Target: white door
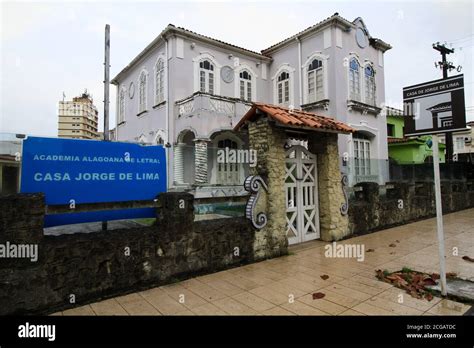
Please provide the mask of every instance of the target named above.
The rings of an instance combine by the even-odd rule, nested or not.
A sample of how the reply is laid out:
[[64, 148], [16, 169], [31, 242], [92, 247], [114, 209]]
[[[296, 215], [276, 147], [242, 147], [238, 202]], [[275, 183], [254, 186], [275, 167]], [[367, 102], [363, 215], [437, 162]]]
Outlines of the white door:
[[320, 237], [319, 222], [318, 196], [317, 183], [317, 166], [316, 155], [312, 154], [302, 146], [298, 145], [292, 147], [286, 151], [285, 172], [286, 212], [287, 229], [286, 234], [290, 245], [316, 239]]

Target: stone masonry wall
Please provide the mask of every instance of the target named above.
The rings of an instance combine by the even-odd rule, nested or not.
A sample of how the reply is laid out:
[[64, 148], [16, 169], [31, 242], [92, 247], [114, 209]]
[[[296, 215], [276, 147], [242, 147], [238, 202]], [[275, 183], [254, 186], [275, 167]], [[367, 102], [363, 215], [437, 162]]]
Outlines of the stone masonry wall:
[[285, 152], [284, 145], [286, 140], [286, 136], [284, 130], [277, 128], [264, 117], [254, 122], [249, 123], [249, 142], [250, 148], [257, 151], [257, 163], [256, 167], [252, 169], [252, 174], [261, 176], [268, 186], [268, 192], [262, 195], [260, 207], [266, 208], [268, 222], [266, 226], [255, 233], [254, 250], [255, 259], [262, 259], [270, 256], [274, 257], [287, 254], [288, 241], [286, 235], [286, 208], [284, 187], [285, 167]]
[[[55, 236], [43, 235], [44, 197], [40, 194], [23, 194], [0, 197], [0, 243], [37, 244], [39, 257], [36, 262], [26, 259], [0, 258], [0, 314], [48, 313], [102, 299], [164, 284], [196, 275], [212, 272], [255, 261], [254, 252], [255, 232], [249, 221], [244, 218], [231, 218], [194, 222], [193, 196], [186, 193], [166, 193], [159, 196], [163, 208], [158, 210], [157, 222], [155, 226], [90, 233], [83, 233]], [[272, 256], [266, 254], [262, 246], [257, 258]], [[70, 303], [72, 294], [75, 298], [75, 304]], [[179, 202], [184, 202], [184, 208], [179, 208]]]
[[[365, 234], [397, 225], [405, 224], [409, 222], [436, 216], [434, 189], [433, 182], [430, 182], [405, 183], [401, 182], [392, 183], [393, 188], [387, 190], [386, 195], [380, 195], [378, 183], [361, 183], [354, 186], [363, 190], [355, 192], [355, 196], [349, 200], [350, 234]], [[474, 207], [474, 181], [459, 181], [455, 182], [443, 181], [441, 189], [442, 193], [442, 204], [443, 214]]]
[[339, 158], [337, 142], [337, 134], [313, 132], [308, 140], [308, 150], [317, 155], [318, 180], [319, 208], [321, 239], [325, 241], [336, 241], [345, 238], [350, 234], [348, 217], [341, 214], [340, 210], [341, 206], [345, 201], [342, 189], [341, 178], [342, 180], [339, 164]]

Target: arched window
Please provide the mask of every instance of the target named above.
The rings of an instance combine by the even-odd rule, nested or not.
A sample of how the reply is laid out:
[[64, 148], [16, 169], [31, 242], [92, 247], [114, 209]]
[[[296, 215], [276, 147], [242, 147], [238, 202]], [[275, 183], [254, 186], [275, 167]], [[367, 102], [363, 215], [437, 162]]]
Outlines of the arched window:
[[240, 98], [244, 100], [251, 101], [252, 99], [252, 77], [250, 73], [246, 70], [243, 70], [240, 74]]
[[307, 87], [308, 85], [308, 101], [309, 103], [318, 101], [322, 99], [324, 95], [323, 76], [323, 64], [322, 60], [318, 59], [314, 59], [308, 67], [307, 76], [308, 82]]
[[[226, 161], [223, 163], [217, 163], [217, 184], [224, 185], [231, 185], [240, 184], [240, 169], [242, 165], [239, 163], [230, 163]], [[229, 139], [218, 140], [218, 150], [225, 151], [238, 151], [238, 145], [236, 141]], [[225, 149], [228, 148], [228, 150]]]
[[204, 60], [199, 63], [200, 92], [204, 92], [214, 94], [214, 65], [208, 60]]
[[357, 59], [353, 57], [350, 61], [349, 66], [349, 85], [350, 99], [358, 101], [360, 101], [360, 65]]
[[164, 101], [164, 85], [165, 81], [164, 76], [164, 62], [162, 58], [161, 58], [156, 62], [155, 69], [155, 104], [158, 104]]
[[277, 82], [277, 90], [278, 104], [283, 104], [287, 105], [289, 102], [289, 85], [290, 79], [289, 81], [290, 76], [288, 72], [287, 71], [283, 71], [278, 77]]
[[124, 121], [125, 113], [125, 99], [126, 95], [125, 88], [121, 88], [119, 95], [119, 102], [118, 119], [118, 123], [120, 123]]
[[373, 67], [369, 65], [364, 68], [365, 74], [364, 72], [365, 78], [365, 101], [366, 103], [371, 105], [375, 105], [375, 73]]
[[139, 78], [139, 113], [146, 111], [147, 107], [147, 73], [144, 71], [142, 71]]

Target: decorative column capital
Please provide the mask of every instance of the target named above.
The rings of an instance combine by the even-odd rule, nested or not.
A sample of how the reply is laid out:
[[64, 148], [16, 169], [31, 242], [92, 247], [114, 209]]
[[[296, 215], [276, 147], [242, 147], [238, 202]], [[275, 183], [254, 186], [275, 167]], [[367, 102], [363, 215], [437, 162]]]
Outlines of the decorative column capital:
[[207, 143], [211, 142], [211, 139], [207, 138], [197, 138], [193, 139], [193, 142], [198, 143]]

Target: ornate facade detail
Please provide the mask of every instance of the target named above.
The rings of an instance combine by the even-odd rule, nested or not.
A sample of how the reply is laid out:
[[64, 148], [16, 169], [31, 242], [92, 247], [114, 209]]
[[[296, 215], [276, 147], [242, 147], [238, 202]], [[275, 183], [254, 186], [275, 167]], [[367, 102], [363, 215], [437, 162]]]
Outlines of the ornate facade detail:
[[193, 112], [194, 110], [194, 99], [191, 99], [179, 105], [179, 116], [187, 115]]
[[210, 98], [210, 110], [228, 115], [234, 115], [235, 113], [235, 103], [219, 99], [214, 98]]
[[255, 213], [257, 202], [259, 198], [260, 194], [259, 190], [263, 187], [268, 192], [268, 188], [264, 180], [260, 176], [256, 175], [251, 175], [246, 178], [244, 184], [245, 190], [251, 193], [251, 195], [247, 203], [246, 208], [246, 218], [251, 220], [253, 226], [257, 229], [262, 229], [267, 223], [267, 218], [266, 214], [262, 212], [258, 213]]
[[349, 208], [348, 203], [348, 198], [346, 190], [346, 188], [348, 185], [348, 179], [347, 175], [343, 174], [342, 175], [341, 183], [342, 185], [342, 190], [344, 197], [345, 202], [341, 205], [340, 209], [341, 215], [343, 215], [344, 216], [348, 214], [348, 210]]
[[316, 109], [323, 109], [327, 111], [329, 108], [329, 103], [330, 103], [329, 99], [325, 99], [302, 105], [301, 107], [303, 111], [308, 111]]
[[382, 110], [382, 109], [376, 106], [371, 105], [355, 100], [348, 100], [347, 103], [348, 109], [358, 111], [364, 114], [365, 115], [369, 113], [374, 115], [378, 115]]

